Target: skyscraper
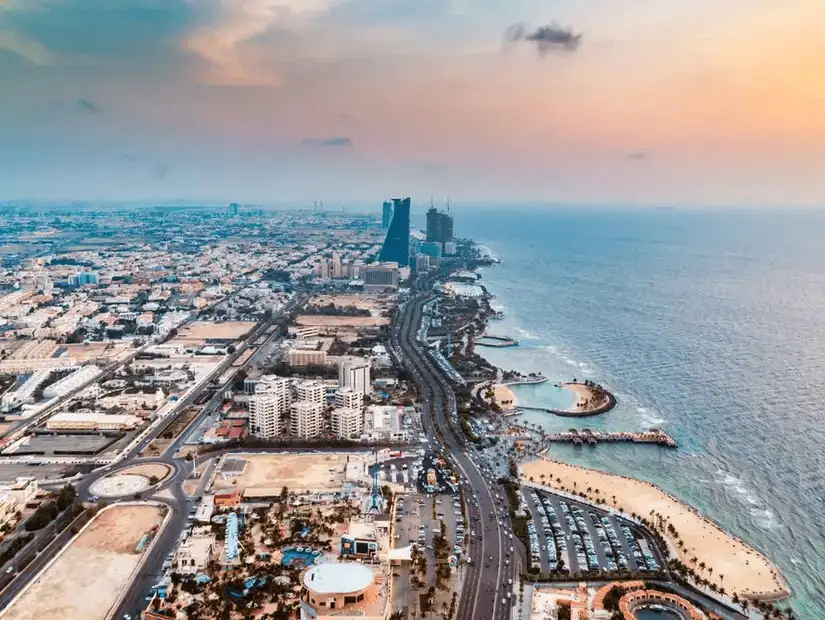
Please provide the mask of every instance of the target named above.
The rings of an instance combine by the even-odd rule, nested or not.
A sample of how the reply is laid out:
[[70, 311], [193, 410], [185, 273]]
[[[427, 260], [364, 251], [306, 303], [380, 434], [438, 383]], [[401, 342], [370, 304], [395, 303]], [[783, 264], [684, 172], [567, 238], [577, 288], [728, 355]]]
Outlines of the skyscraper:
[[384, 201], [382, 211], [382, 229], [387, 230], [389, 227], [392, 219], [393, 213], [393, 207], [391, 201]]
[[379, 255], [379, 260], [385, 262], [396, 262], [400, 266], [409, 266], [409, 245], [410, 223], [410, 197], [403, 199], [399, 198], [393, 199], [393, 216], [385, 240]]
[[433, 205], [427, 212], [426, 221], [426, 238], [428, 242], [438, 242], [442, 244], [453, 240], [454, 226], [453, 217], [448, 213], [439, 212]]

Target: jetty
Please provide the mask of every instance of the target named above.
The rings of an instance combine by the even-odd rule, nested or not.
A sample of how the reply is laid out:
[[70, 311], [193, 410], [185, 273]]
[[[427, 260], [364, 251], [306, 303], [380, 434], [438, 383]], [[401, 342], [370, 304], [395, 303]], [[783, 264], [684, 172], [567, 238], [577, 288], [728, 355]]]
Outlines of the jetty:
[[501, 348], [518, 346], [518, 341], [512, 338], [505, 336], [490, 334], [485, 334], [475, 339], [475, 344], [481, 346], [496, 347]]
[[663, 430], [658, 428], [652, 428], [644, 432], [611, 432], [595, 431], [588, 429], [571, 429], [567, 432], [547, 434], [542, 438], [549, 443], [572, 443], [577, 446], [589, 445], [594, 446], [600, 443], [616, 443], [620, 442], [653, 444], [676, 449], [677, 445], [675, 440]]

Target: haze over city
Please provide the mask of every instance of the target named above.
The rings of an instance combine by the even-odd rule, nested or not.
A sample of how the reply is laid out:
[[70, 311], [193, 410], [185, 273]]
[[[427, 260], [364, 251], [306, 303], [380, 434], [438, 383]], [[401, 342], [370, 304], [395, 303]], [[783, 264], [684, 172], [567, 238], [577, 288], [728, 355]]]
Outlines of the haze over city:
[[821, 40], [825, 16], [820, 0], [767, 4], [759, 0], [650, 2], [615, 0], [604, 3], [468, 0], [8, 0], [0, 3], [0, 179], [4, 199], [111, 200], [238, 200], [262, 204], [323, 199], [329, 204], [372, 200], [402, 190], [417, 196], [448, 195], [465, 202], [590, 202], [693, 205], [812, 205], [822, 203], [825, 154], [825, 62]]

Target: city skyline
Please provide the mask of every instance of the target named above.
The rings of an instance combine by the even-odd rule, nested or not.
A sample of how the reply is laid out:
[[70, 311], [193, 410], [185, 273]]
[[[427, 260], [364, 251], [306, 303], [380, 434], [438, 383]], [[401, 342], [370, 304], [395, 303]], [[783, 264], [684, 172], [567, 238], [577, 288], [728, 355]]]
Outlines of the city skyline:
[[666, 6], [618, 0], [596, 10], [565, 0], [550, 6], [531, 0], [518, 0], [499, 7], [488, 1], [339, 0], [130, 1], [114, 6], [100, 0], [8, 0], [0, 5], [0, 110], [0, 185], [6, 190], [0, 199], [206, 200], [275, 203], [298, 200], [363, 201], [403, 191], [417, 196], [453, 195], [457, 202], [502, 202], [745, 205], [820, 205], [825, 183], [819, 174], [825, 155], [821, 75], [825, 66], [818, 39], [825, 17], [815, 0], [773, 7], [751, 0], [723, 4], [679, 1]]

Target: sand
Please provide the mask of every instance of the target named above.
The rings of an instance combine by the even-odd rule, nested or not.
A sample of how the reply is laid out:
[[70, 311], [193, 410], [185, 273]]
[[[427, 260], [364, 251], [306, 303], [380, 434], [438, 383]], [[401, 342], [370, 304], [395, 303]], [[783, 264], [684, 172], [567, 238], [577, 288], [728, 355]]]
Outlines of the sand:
[[180, 330], [176, 339], [181, 341], [190, 340], [225, 339], [231, 339], [238, 340], [250, 332], [257, 324], [253, 322], [224, 322], [216, 323], [201, 321], [197, 321], [187, 325]]
[[[665, 521], [665, 531], [660, 532], [667, 538], [680, 560], [698, 572], [703, 577], [725, 588], [728, 594], [736, 592], [739, 596], [757, 599], [774, 600], [787, 597], [789, 592], [777, 568], [763, 555], [701, 515], [691, 507], [681, 502], [650, 483], [545, 459], [540, 459], [522, 466], [522, 478], [550, 487], [577, 492], [585, 491], [590, 499], [596, 498], [595, 492], [587, 493], [588, 487], [600, 491], [599, 496], [605, 499], [607, 505], [623, 509], [626, 514], [651, 519], [651, 510], [660, 515]], [[672, 524], [684, 543], [684, 550], [679, 549], [675, 539], [666, 532], [667, 523]], [[703, 561], [708, 568], [700, 570], [698, 564]], [[690, 561], [694, 557], [698, 558], [695, 564]]]
[[163, 521], [160, 509], [152, 505], [137, 506], [115, 506], [102, 511], [45, 572], [40, 574], [31, 587], [0, 615], [5, 620], [104, 620], [124, 589], [128, 587], [133, 572], [144, 556], [133, 551], [143, 534]]
[[[504, 411], [512, 410], [517, 406], [518, 402], [517, 398], [508, 385], [502, 384], [495, 384], [491, 386], [494, 394], [493, 399], [500, 407]], [[489, 403], [491, 401], [486, 396], [487, 388], [481, 388], [480, 395], [484, 401]]]
[[123, 470], [119, 470], [116, 475], [130, 474], [131, 475], [140, 475], [150, 479], [154, 476], [160, 481], [164, 480], [171, 472], [171, 468], [167, 465], [159, 463], [150, 463], [127, 468]]
[[[577, 397], [577, 404], [565, 410], [571, 413], [585, 413], [593, 411], [604, 405], [608, 398], [604, 398], [598, 401], [594, 401], [594, 391], [588, 386], [578, 383], [567, 382], [562, 384], [563, 387], [575, 393]], [[588, 405], [584, 406], [581, 404], [585, 401], [590, 401]]]
[[301, 315], [296, 318], [296, 324], [303, 326], [332, 327], [376, 327], [389, 324], [391, 319], [384, 317], [375, 317], [371, 316], [357, 317], [338, 316], [316, 315]]
[[373, 311], [378, 310], [383, 304], [377, 303], [377, 300], [361, 295], [317, 295], [310, 300], [310, 305], [319, 306], [327, 306], [331, 303], [338, 307], [343, 307], [352, 306], [361, 309]]
[[[343, 487], [347, 454], [233, 454], [232, 458], [247, 460], [247, 464], [242, 474], [218, 474], [212, 486], [212, 491], [235, 489], [247, 490], [252, 494], [265, 494], [271, 490], [277, 495], [284, 486], [296, 492], [336, 489]], [[353, 459], [358, 455], [351, 455]]]

